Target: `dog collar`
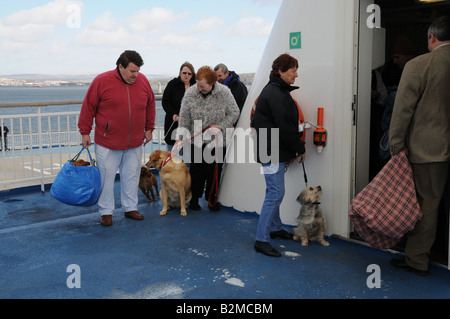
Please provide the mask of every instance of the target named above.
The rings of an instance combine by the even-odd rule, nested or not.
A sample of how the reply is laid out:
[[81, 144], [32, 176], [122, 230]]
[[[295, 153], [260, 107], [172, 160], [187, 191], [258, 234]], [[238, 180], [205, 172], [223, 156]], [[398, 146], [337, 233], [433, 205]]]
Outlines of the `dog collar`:
[[312, 202], [311, 205], [319, 205], [322, 203], [318, 202]]
[[167, 166], [167, 164], [172, 158], [172, 152], [164, 161], [161, 165], [160, 169], [162, 169], [166, 164]]

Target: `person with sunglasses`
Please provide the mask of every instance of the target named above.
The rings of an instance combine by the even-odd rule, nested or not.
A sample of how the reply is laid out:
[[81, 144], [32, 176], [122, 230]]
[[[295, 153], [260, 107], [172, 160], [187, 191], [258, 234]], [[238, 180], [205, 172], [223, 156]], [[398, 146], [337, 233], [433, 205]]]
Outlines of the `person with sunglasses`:
[[181, 102], [186, 91], [189, 88], [196, 83], [196, 75], [195, 70], [191, 63], [186, 62], [181, 65], [179, 75], [168, 83], [163, 93], [162, 104], [163, 108], [166, 113], [164, 126], [165, 138], [165, 142], [167, 143], [168, 151], [172, 150], [175, 141], [172, 137], [172, 133], [177, 130], [178, 124], [179, 114], [181, 106]]

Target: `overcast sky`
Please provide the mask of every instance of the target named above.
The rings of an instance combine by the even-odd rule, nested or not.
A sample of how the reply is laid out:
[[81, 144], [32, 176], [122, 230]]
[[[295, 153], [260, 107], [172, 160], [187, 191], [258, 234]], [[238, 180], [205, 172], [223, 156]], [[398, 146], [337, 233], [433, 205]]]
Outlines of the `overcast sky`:
[[0, 13], [0, 57], [3, 62], [0, 75], [21, 74], [61, 74], [100, 73], [114, 68], [118, 56], [125, 50], [130, 49], [138, 51], [143, 57], [145, 64], [141, 71], [147, 75], [176, 74], [183, 61], [190, 61], [196, 69], [204, 65], [214, 66], [219, 63], [226, 63], [231, 70], [241, 73], [255, 72], [258, 66], [282, 0], [127, 0], [95, 0], [83, 1], [61, 0], [15, 0], [2, 2]]

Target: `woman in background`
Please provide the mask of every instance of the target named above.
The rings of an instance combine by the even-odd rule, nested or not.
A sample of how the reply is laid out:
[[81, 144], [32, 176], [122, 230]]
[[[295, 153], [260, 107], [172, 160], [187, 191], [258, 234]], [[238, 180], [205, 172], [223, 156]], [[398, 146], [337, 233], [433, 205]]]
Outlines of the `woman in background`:
[[[220, 177], [225, 151], [225, 143], [211, 151], [211, 155], [216, 156], [220, 156], [223, 158], [218, 158], [212, 163], [203, 157], [206, 146], [216, 143], [209, 140], [205, 141], [200, 136], [201, 143], [197, 143], [198, 137], [193, 136], [197, 133], [209, 128], [213, 131], [221, 131], [222, 137], [226, 137], [226, 128], [232, 128], [234, 123], [239, 119], [240, 112], [236, 102], [230, 90], [225, 86], [217, 82], [218, 78], [216, 73], [210, 67], [206, 66], [199, 69], [197, 73], [197, 83], [187, 90], [182, 102], [179, 120], [179, 128], [177, 134], [178, 138], [181, 134], [186, 139], [185, 132], [190, 132], [190, 136], [195, 138], [191, 148], [191, 159], [190, 170], [192, 182], [191, 186], [192, 196], [189, 209], [198, 210], [202, 209], [197, 201], [203, 196], [203, 192], [206, 184], [206, 200], [217, 197], [217, 190], [213, 190], [214, 172], [216, 165], [218, 166], [218, 179]], [[210, 210], [215, 211], [219, 210], [219, 204], [209, 202]], [[173, 150], [179, 150], [184, 141], [178, 141]], [[201, 154], [201, 158], [195, 154]]]
[[181, 65], [180, 69], [179, 76], [170, 81], [164, 91], [162, 99], [162, 106], [166, 114], [164, 126], [165, 141], [170, 152], [175, 142], [172, 138], [172, 134], [178, 126], [179, 114], [181, 106], [181, 102], [186, 91], [189, 88], [196, 83], [196, 77], [195, 70], [191, 63], [186, 62]]

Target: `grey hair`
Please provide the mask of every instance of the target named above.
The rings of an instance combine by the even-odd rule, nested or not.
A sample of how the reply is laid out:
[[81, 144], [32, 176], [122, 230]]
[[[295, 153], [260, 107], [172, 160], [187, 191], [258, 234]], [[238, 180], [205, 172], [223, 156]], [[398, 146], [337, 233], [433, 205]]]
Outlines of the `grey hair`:
[[226, 65], [222, 63], [221, 63], [217, 65], [216, 65], [214, 69], [214, 71], [218, 71], [220, 68], [224, 74], [228, 72], [228, 69]]
[[433, 21], [429, 28], [428, 33], [428, 38], [430, 38], [432, 33], [439, 41], [443, 42], [446, 41], [450, 41], [450, 16], [441, 16]]

